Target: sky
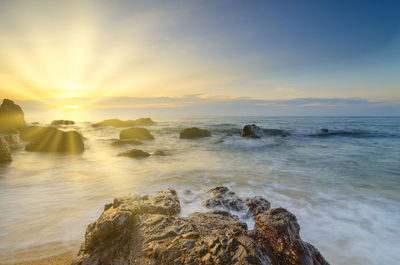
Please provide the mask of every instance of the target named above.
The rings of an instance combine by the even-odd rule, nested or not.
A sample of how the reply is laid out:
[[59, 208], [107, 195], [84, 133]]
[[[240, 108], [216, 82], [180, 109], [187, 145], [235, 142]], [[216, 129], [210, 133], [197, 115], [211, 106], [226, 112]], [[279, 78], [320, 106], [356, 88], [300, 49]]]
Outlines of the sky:
[[98, 111], [106, 109], [110, 112], [141, 113], [201, 114], [245, 115], [400, 115], [400, 1], [394, 1], [273, 0], [257, 1], [100, 1], [14, 1], [2, 0], [0, 4], [0, 98], [14, 98], [24, 107], [67, 115], [84, 111]]

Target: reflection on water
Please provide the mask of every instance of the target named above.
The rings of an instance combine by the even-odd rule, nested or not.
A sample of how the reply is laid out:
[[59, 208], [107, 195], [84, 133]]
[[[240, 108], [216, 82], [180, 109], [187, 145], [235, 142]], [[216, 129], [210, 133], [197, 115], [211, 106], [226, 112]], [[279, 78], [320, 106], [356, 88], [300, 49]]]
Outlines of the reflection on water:
[[[114, 147], [109, 144], [118, 137], [120, 129], [112, 128], [92, 128], [89, 123], [80, 123], [75, 126], [87, 139], [85, 152], [77, 155], [63, 155], [26, 152], [22, 149], [13, 153], [13, 162], [9, 165], [0, 167], [0, 258], [15, 253], [19, 249], [37, 247], [47, 243], [58, 242], [53, 252], [75, 249], [83, 239], [85, 229], [88, 223], [96, 219], [101, 212], [104, 204], [119, 196], [134, 192], [147, 193], [155, 191], [160, 188], [171, 187], [178, 189], [185, 216], [193, 211], [205, 210], [200, 205], [203, 190], [216, 185], [227, 185], [241, 196], [262, 195], [271, 201], [273, 207], [284, 206], [297, 215], [302, 228], [302, 237], [317, 246], [326, 258], [334, 264], [394, 264], [400, 257], [395, 248], [400, 240], [398, 225], [400, 221], [400, 164], [400, 143], [399, 118], [216, 118], [212, 119], [161, 121], [155, 126], [149, 127], [156, 140], [138, 147], [150, 153], [160, 149], [169, 151], [170, 155], [165, 157], [155, 156], [139, 160], [115, 156], [120, 152], [128, 150], [129, 146]], [[242, 125], [254, 122], [266, 128], [283, 129], [291, 133], [290, 137], [268, 136], [260, 140], [241, 139], [238, 134]], [[198, 140], [180, 140], [178, 136], [181, 129], [188, 126], [197, 126], [211, 130], [212, 137]], [[320, 128], [326, 128], [347, 133], [324, 137], [314, 136], [313, 132]], [[235, 135], [217, 143], [227, 132]], [[195, 193], [188, 193], [184, 190], [190, 190]]]

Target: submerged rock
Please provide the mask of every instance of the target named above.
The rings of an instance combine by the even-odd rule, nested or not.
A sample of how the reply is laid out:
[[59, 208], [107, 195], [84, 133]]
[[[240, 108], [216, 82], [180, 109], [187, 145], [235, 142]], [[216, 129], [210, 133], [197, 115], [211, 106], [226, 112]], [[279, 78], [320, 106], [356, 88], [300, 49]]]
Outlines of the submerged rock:
[[158, 150], [154, 152], [153, 155], [160, 156], [167, 156], [168, 154], [166, 151], [162, 150]]
[[75, 123], [74, 121], [70, 120], [55, 120], [50, 123], [53, 125], [74, 125]]
[[144, 143], [138, 140], [130, 139], [132, 140], [117, 140], [112, 142], [111, 145], [113, 146], [130, 145], [140, 145]]
[[210, 137], [211, 135], [209, 131], [207, 130], [202, 129], [195, 127], [191, 127], [193, 128], [187, 128], [183, 130], [180, 134], [180, 139], [193, 139], [206, 137]]
[[0, 137], [0, 163], [7, 163], [12, 161], [11, 152], [10, 153], [10, 148], [7, 142], [4, 138], [5, 137]]
[[[316, 265], [324, 265], [328, 264], [313, 246], [301, 240], [298, 232], [299, 226], [295, 218], [291, 218], [291, 214], [283, 209], [274, 209], [258, 214], [255, 230], [247, 230], [247, 225], [228, 212], [215, 210], [205, 213], [194, 213], [185, 218], [178, 216], [181, 208], [177, 194], [175, 190], [168, 189], [159, 191], [153, 195], [131, 195], [116, 199], [111, 203], [106, 205], [103, 212], [99, 218], [88, 226], [85, 235], [85, 240], [72, 264], [76, 265], [93, 264], [196, 264], [245, 264], [281, 265], [285, 264]], [[305, 251], [298, 252], [303, 246]]]
[[120, 136], [119, 134], [120, 139], [130, 139], [149, 140], [153, 140], [155, 139], [153, 135], [145, 128], [134, 127], [134, 128], [123, 129], [120, 133]]
[[254, 124], [250, 125], [245, 125], [242, 130], [241, 136], [244, 137], [257, 138], [261, 138], [264, 134], [264, 133], [263, 129]]
[[141, 150], [137, 149], [133, 149], [126, 152], [119, 153], [117, 156], [121, 156], [135, 158], [145, 158], [150, 156], [150, 154]]
[[11, 100], [7, 99], [4, 99], [0, 107], [0, 132], [7, 133], [12, 132], [23, 129], [26, 125], [24, 117], [24, 113], [20, 106], [16, 104]]
[[72, 153], [80, 153], [84, 151], [84, 147], [83, 138], [81, 134], [76, 131], [62, 131], [55, 128], [50, 129], [50, 127], [42, 127], [38, 128], [32, 128], [27, 131], [21, 139], [27, 140], [31, 140], [31, 142], [25, 146], [26, 151], [43, 152], [49, 152]]
[[126, 127], [141, 126], [152, 125], [157, 124], [150, 118], [138, 118], [140, 119], [123, 121], [119, 119], [113, 119], [105, 120], [103, 121], [92, 125], [92, 127], [110, 126], [115, 127]]

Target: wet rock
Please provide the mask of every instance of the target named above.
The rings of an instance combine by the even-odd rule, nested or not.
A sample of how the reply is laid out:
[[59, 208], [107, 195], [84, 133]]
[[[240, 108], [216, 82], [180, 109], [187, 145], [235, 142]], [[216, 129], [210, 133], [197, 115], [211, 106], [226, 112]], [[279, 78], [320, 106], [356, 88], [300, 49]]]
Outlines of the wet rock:
[[20, 106], [16, 104], [11, 100], [7, 99], [4, 99], [0, 107], [0, 132], [6, 133], [15, 132], [15, 131], [23, 129], [26, 125], [24, 117], [24, 113]]
[[54, 128], [50, 129], [49, 127], [43, 127], [39, 128], [30, 129], [23, 137], [24, 140], [31, 140], [31, 142], [25, 146], [25, 150], [28, 151], [40, 152], [71, 153], [80, 153], [84, 151], [84, 147], [83, 138], [81, 134], [76, 131], [69, 131], [65, 132]]
[[92, 125], [92, 127], [110, 126], [115, 127], [126, 127], [141, 126], [152, 125], [157, 124], [150, 118], [141, 118], [134, 120], [130, 120], [124, 121], [117, 119], [113, 119], [105, 120], [103, 121]]
[[[328, 264], [315, 248], [311, 245], [302, 241], [299, 236], [299, 228], [295, 217], [285, 210], [273, 209], [258, 215], [255, 229], [249, 231], [246, 224], [240, 221], [237, 216], [232, 215], [228, 212], [215, 210], [205, 213], [194, 213], [185, 218], [178, 216], [180, 209], [180, 203], [176, 191], [171, 189], [157, 191], [154, 195], [130, 195], [116, 199], [104, 207], [104, 211], [99, 218], [88, 226], [85, 236], [85, 240], [72, 264], [76, 265], [93, 264], [197, 264], [261, 264], [265, 265], [304, 264], [323, 265]], [[222, 187], [217, 187], [213, 192], [230, 192]], [[298, 252], [300, 245], [304, 246], [305, 252]]]
[[138, 140], [130, 139], [132, 140], [117, 140], [112, 142], [111, 145], [113, 146], [130, 145], [140, 145], [144, 143]]
[[211, 135], [209, 131], [207, 130], [202, 129], [195, 127], [191, 127], [193, 128], [187, 128], [183, 130], [180, 134], [180, 139], [193, 139], [206, 137], [210, 137]]
[[284, 208], [275, 208], [261, 214], [257, 216], [257, 217], [254, 229], [261, 235], [261, 238], [269, 240], [261, 240], [264, 247], [270, 250], [270, 257], [274, 264], [303, 265], [327, 265], [328, 263], [314, 246], [304, 241], [300, 238], [300, 227], [295, 216]]
[[2, 137], [4, 138], [4, 139], [8, 145], [10, 149], [16, 149], [18, 148], [20, 143], [19, 138], [20, 137], [16, 134], [9, 134]]
[[202, 205], [208, 208], [221, 208], [229, 210], [240, 211], [244, 209], [245, 205], [243, 201], [232, 191], [231, 191], [226, 187], [222, 186], [218, 186], [211, 189], [206, 192], [210, 197], [210, 198], [203, 201]]
[[10, 150], [9, 146], [7, 142], [4, 138], [5, 137], [0, 137], [0, 163], [7, 163], [12, 161], [11, 153]]
[[119, 134], [120, 139], [130, 139], [149, 140], [153, 140], [155, 139], [153, 135], [145, 128], [134, 127], [134, 128], [123, 129], [120, 133], [120, 136]]
[[75, 123], [74, 121], [70, 120], [55, 120], [50, 123], [53, 125], [74, 125]]
[[169, 154], [165, 151], [161, 150], [158, 150], [154, 152], [153, 155], [160, 156], [166, 156]]
[[126, 152], [120, 153], [119, 152], [118, 156], [128, 157], [135, 158], [145, 158], [150, 156], [150, 154], [141, 150], [137, 149], [133, 149]]
[[264, 133], [263, 129], [254, 124], [250, 125], [245, 125], [242, 130], [241, 136], [243, 137], [256, 138], [261, 138], [264, 134]]
[[258, 215], [270, 209], [270, 202], [260, 196], [255, 196], [257, 197], [247, 198], [246, 198], [244, 202], [246, 206], [247, 212], [247, 214], [251, 216], [255, 219], [257, 215]]

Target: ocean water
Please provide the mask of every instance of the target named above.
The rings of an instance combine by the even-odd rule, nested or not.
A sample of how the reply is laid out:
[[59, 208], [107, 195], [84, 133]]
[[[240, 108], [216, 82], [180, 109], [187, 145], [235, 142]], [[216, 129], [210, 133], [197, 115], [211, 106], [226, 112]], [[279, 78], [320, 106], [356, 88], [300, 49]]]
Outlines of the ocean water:
[[[332, 264], [397, 264], [400, 259], [399, 245], [400, 235], [400, 118], [396, 117], [211, 117], [201, 118], [159, 119], [157, 125], [148, 127], [156, 139], [136, 147], [128, 146], [114, 147], [109, 144], [117, 138], [121, 129], [108, 127], [102, 128], [92, 128], [90, 122], [82, 122], [64, 129], [78, 129], [85, 137], [85, 153], [78, 155], [61, 155], [25, 152], [22, 146], [13, 152], [13, 163], [0, 167], [0, 263], [44, 256], [71, 249], [76, 250], [83, 240], [86, 227], [99, 216], [105, 203], [111, 202], [113, 198], [131, 193], [151, 193], [161, 188], [171, 187], [177, 189], [182, 203], [182, 215], [205, 210], [200, 203], [204, 196], [203, 191], [217, 185], [225, 185], [241, 196], [261, 195], [270, 201], [273, 207], [285, 207], [296, 215], [300, 224], [302, 238], [315, 245]], [[242, 126], [253, 123], [267, 129], [280, 129], [290, 133], [286, 138], [276, 135], [267, 135], [261, 139], [247, 139], [239, 137]], [[179, 133], [184, 127], [196, 126], [208, 129], [213, 137], [195, 140], [179, 140]], [[169, 155], [164, 157], [153, 156], [137, 160], [115, 155], [131, 148], [138, 148], [151, 153], [159, 149], [168, 151]], [[320, 128], [328, 128], [331, 133], [320, 135]]]

